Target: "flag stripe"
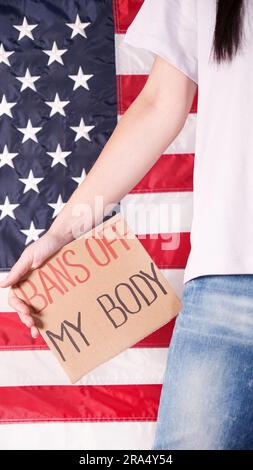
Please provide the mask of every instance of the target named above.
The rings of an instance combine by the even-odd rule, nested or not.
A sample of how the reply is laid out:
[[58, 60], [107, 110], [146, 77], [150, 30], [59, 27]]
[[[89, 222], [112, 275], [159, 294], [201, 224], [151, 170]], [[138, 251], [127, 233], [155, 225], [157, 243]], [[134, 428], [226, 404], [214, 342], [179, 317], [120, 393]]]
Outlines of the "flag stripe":
[[157, 193], [135, 194], [129, 194], [122, 199], [120, 209], [123, 216], [126, 220], [132, 230], [136, 235], [177, 233], [190, 231], [192, 219], [192, 192], [172, 192], [168, 193]]
[[142, 4], [144, 0], [114, 0], [113, 3], [114, 15], [115, 33], [125, 32], [128, 27], [133, 20]]
[[[73, 387], [80, 385], [106, 385], [110, 386], [134, 383], [135, 384], [162, 383], [168, 348], [167, 347], [161, 348], [151, 347], [153, 348], [130, 348], [111, 359], [101, 364], [81, 378]], [[17, 350], [0, 352], [0, 387], [33, 386], [41, 386], [48, 385], [53, 386], [70, 385], [69, 380], [63, 369], [59, 367], [56, 359], [49, 350], [27, 350], [21, 351]], [[143, 368], [143, 364], [149, 364], [147, 368]]]
[[140, 235], [139, 239], [140, 241], [151, 257], [160, 269], [170, 268], [183, 268], [185, 265], [189, 254], [190, 248], [190, 232], [182, 232], [180, 233], [159, 234], [147, 235], [142, 239]]
[[136, 421], [109, 421], [95, 422], [56, 422], [31, 423], [6, 425], [2, 424], [0, 427], [0, 449], [3, 450], [43, 450], [47, 449], [52, 450], [75, 450], [86, 449], [92, 450], [116, 449], [114, 450], [133, 449], [138, 450], [151, 449], [156, 425], [155, 421], [144, 421], [140, 422]]
[[79, 422], [84, 421], [107, 421], [114, 420], [149, 421], [156, 420], [158, 406], [161, 390], [161, 384], [132, 384], [128, 385], [119, 385], [109, 386], [105, 385], [97, 386], [36, 386], [14, 387], [4, 387], [0, 388], [0, 423], [3, 424], [16, 422], [71, 421]]
[[151, 169], [132, 190], [131, 193], [159, 192], [180, 191], [193, 191], [193, 178], [194, 154], [183, 154], [179, 155], [175, 154], [173, 155], [165, 155], [161, 156], [154, 166]]

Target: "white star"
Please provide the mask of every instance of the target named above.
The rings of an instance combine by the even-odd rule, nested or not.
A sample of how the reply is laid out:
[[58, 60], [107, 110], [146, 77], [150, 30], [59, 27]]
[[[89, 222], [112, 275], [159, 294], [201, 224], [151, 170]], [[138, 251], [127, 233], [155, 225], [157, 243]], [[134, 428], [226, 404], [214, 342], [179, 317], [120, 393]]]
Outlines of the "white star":
[[26, 240], [25, 245], [26, 245], [32, 241], [35, 241], [39, 239], [39, 235], [45, 230], [43, 229], [36, 229], [34, 225], [33, 221], [32, 221], [29, 229], [21, 229], [20, 231], [27, 237]]
[[86, 174], [85, 169], [83, 169], [80, 177], [72, 177], [72, 178], [79, 186], [86, 177]]
[[22, 142], [23, 143], [29, 139], [33, 140], [34, 142], [38, 142], [36, 135], [42, 128], [43, 127], [33, 127], [30, 119], [29, 119], [25, 128], [17, 128], [18, 130], [24, 134], [24, 136]]
[[2, 211], [1, 214], [0, 219], [1, 221], [4, 217], [8, 216], [14, 219], [15, 219], [14, 210], [20, 205], [18, 204], [11, 204], [9, 200], [8, 196], [6, 196], [4, 204], [0, 204], [0, 210]]
[[20, 81], [22, 84], [20, 92], [21, 90], [21, 92], [25, 90], [26, 88], [30, 88], [35, 91], [37, 91], [35, 87], [34, 82], [40, 78], [40, 76], [31, 76], [29, 69], [27, 67], [25, 75], [22, 77], [16, 77], [16, 79]]
[[84, 23], [82, 23], [78, 14], [77, 14], [76, 18], [75, 23], [66, 23], [66, 25], [72, 29], [72, 33], [71, 38], [75, 37], [78, 33], [79, 34], [84, 37], [87, 38], [86, 34], [84, 30], [89, 24], [91, 24], [90, 22]]
[[50, 117], [57, 113], [57, 112], [62, 115], [65, 116], [66, 116], [65, 112], [63, 108], [70, 102], [68, 101], [60, 101], [60, 99], [58, 93], [56, 93], [54, 101], [50, 102], [45, 102], [47, 105], [51, 107]]
[[58, 144], [55, 152], [47, 152], [48, 156], [49, 154], [53, 159], [51, 167], [53, 167], [57, 164], [59, 163], [66, 167], [67, 167], [67, 164], [65, 160], [66, 157], [71, 154], [71, 151], [62, 151], [61, 146], [62, 145]]
[[88, 87], [87, 81], [94, 75], [85, 75], [81, 67], [79, 67], [77, 75], [69, 75], [70, 78], [75, 81], [75, 83], [73, 89], [74, 90], [81, 86], [88, 90], [89, 90], [89, 85]]
[[0, 153], [0, 168], [4, 166], [4, 165], [8, 165], [13, 168], [14, 168], [14, 166], [12, 160], [19, 154], [17, 153], [10, 153], [8, 150], [8, 148], [6, 144], [2, 153]]
[[54, 40], [53, 45], [51, 50], [43, 50], [43, 52], [47, 54], [49, 56], [48, 65], [52, 64], [55, 61], [63, 65], [63, 61], [61, 57], [67, 50], [68, 49], [61, 50], [57, 48], [57, 45], [55, 41]]
[[1, 44], [0, 47], [0, 63], [2, 62], [9, 66], [10, 66], [9, 59], [7, 58], [15, 52], [13, 51], [5, 51], [3, 44]]
[[52, 218], [55, 218], [59, 213], [64, 206], [66, 204], [62, 201], [62, 197], [60, 194], [56, 203], [48, 203], [48, 205], [54, 209], [54, 212]]
[[96, 126], [86, 126], [82, 117], [80, 120], [79, 126], [75, 127], [70, 127], [76, 134], [75, 141], [76, 141], [83, 137], [84, 138], [90, 141], [92, 141], [91, 140], [88, 133], [89, 133], [89, 131], [93, 129]]
[[34, 190], [35, 192], [39, 193], [38, 184], [44, 179], [42, 178], [35, 178], [32, 170], [31, 169], [27, 178], [19, 178], [20, 181], [24, 184], [25, 184], [24, 193], [25, 193], [30, 190]]
[[28, 24], [26, 17], [24, 17], [22, 25], [13, 25], [20, 33], [18, 39], [19, 40], [26, 36], [34, 40], [34, 39], [33, 35], [31, 31], [38, 26], [38, 24], [34, 25], [30, 24]]
[[13, 117], [11, 110], [12, 107], [16, 105], [16, 103], [14, 102], [7, 102], [6, 99], [5, 95], [3, 95], [2, 100], [0, 104], [0, 116], [2, 116], [4, 114], [9, 115], [7, 116]]

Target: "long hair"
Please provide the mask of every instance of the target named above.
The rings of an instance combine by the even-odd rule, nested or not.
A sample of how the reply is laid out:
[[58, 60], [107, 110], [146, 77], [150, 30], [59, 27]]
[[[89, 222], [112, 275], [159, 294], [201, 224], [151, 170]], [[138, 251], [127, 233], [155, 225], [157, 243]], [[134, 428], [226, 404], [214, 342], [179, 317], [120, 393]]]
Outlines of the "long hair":
[[216, 21], [213, 40], [213, 56], [216, 62], [231, 61], [241, 46], [243, 29], [243, 19], [245, 7], [245, 0], [216, 0]]

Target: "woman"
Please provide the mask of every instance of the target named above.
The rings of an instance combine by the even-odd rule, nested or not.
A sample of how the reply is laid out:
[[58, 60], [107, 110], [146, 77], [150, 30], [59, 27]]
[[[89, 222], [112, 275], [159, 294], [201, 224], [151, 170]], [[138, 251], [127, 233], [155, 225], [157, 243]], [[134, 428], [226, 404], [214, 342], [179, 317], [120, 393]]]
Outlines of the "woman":
[[[191, 233], [191, 249], [184, 274], [183, 307], [177, 319], [169, 351], [160, 402], [154, 449], [253, 449], [253, 333], [253, 185], [252, 180], [253, 166], [252, 112], [253, 106], [253, 33], [250, 20], [253, 16], [253, 2], [244, 0], [145, 0], [124, 38], [129, 45], [147, 49], [155, 54], [155, 60], [144, 88], [121, 119], [86, 179], [73, 194], [48, 231], [37, 241], [28, 246], [0, 286], [11, 286], [31, 269], [36, 267], [65, 244], [72, 240], [81, 220], [74, 212], [80, 202], [92, 209], [93, 219], [85, 218], [83, 229], [87, 230], [102, 218], [102, 210], [95, 221], [94, 206], [98, 187], [105, 207], [121, 199], [139, 181], [176, 137], [185, 123], [198, 85], [198, 114], [195, 152], [193, 217]], [[16, 297], [10, 289], [9, 302], [35, 337], [38, 333], [28, 306]]]

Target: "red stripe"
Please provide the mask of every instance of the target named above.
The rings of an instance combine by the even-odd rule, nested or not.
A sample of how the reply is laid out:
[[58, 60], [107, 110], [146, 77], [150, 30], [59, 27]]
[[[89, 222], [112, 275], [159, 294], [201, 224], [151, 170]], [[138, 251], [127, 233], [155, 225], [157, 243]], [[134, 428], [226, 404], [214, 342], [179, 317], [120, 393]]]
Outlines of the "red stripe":
[[131, 193], [163, 192], [174, 191], [193, 191], [193, 180], [194, 158], [194, 154], [169, 154], [161, 156], [157, 162], [136, 186], [132, 189]]
[[4, 387], [0, 388], [0, 424], [26, 422], [53, 422], [62, 421], [66, 422], [123, 421], [155, 421], [157, 418], [157, 413], [161, 390], [161, 384], [138, 385], [72, 386], [38, 386]]
[[[0, 351], [9, 350], [47, 350], [48, 347], [41, 335], [36, 339], [32, 338], [27, 327], [20, 321], [16, 312], [0, 313], [1, 330], [0, 328]], [[169, 345], [174, 325], [174, 321], [171, 321], [131, 347], [168, 347]]]
[[19, 317], [16, 312], [1, 312], [0, 317], [0, 322], [1, 326], [0, 331], [0, 350], [28, 350], [49, 349], [41, 335], [36, 339], [32, 338], [30, 334], [29, 329], [20, 321]]
[[157, 348], [168, 347], [170, 343], [175, 323], [175, 319], [173, 319], [173, 320], [157, 330], [153, 333], [145, 338], [141, 341], [137, 343], [134, 347], [146, 347], [144, 348], [150, 347]]
[[131, 23], [139, 10], [144, 0], [113, 0], [114, 22], [115, 33], [125, 33], [128, 27]]
[[181, 269], [185, 268], [186, 264], [190, 251], [190, 232], [183, 232], [179, 233], [160, 234], [148, 235], [145, 234], [145, 238], [141, 238], [139, 235], [138, 238], [151, 257], [160, 269], [167, 269], [176, 268]]
[[[148, 78], [148, 74], [146, 75], [116, 75], [117, 85], [117, 98], [118, 114], [122, 115], [139, 94], [144, 86]], [[197, 87], [190, 111], [190, 113], [197, 113], [198, 97], [198, 89]]]

